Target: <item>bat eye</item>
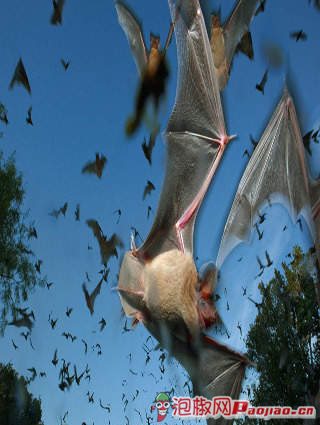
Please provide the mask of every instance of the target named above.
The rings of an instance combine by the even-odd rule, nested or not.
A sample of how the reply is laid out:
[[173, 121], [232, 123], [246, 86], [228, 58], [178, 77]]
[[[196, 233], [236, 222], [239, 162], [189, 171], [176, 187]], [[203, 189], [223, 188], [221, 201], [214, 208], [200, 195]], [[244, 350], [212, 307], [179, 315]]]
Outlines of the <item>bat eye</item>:
[[162, 406], [162, 403], [161, 402], [157, 402], [156, 405], [156, 406], [159, 410]]
[[164, 405], [165, 408], [167, 408], [171, 405], [170, 404], [169, 402], [165, 402]]

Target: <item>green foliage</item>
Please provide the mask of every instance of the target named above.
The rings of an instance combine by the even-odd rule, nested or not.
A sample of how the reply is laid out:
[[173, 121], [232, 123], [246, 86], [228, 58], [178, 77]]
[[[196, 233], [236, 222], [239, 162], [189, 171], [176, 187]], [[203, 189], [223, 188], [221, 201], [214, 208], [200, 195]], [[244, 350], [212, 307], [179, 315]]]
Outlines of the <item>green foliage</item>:
[[24, 192], [22, 184], [22, 176], [17, 171], [13, 155], [6, 162], [3, 158], [3, 154], [0, 151], [0, 294], [2, 305], [0, 332], [3, 334], [9, 312], [16, 319], [16, 312], [15, 308], [19, 305], [21, 301], [26, 301], [31, 290], [37, 285], [43, 286], [45, 282], [37, 276], [34, 265], [31, 261], [34, 256], [28, 245], [28, 228], [26, 224], [26, 219], [28, 214], [22, 211]]
[[41, 403], [40, 399], [36, 399], [28, 392], [25, 377], [19, 377], [17, 372], [13, 368], [11, 364], [4, 365], [0, 363], [0, 421], [1, 425], [42, 425], [41, 415], [42, 417]]
[[[305, 405], [314, 405], [316, 395], [319, 390], [320, 372], [320, 314], [319, 307], [316, 301], [315, 281], [311, 274], [310, 254], [303, 254], [301, 248], [295, 247], [293, 253], [293, 260], [289, 265], [282, 263], [284, 274], [276, 270], [273, 279], [265, 286], [261, 283], [259, 287], [262, 297], [257, 316], [248, 334], [246, 342], [249, 358], [256, 363], [259, 376], [258, 384], [253, 385], [250, 392], [252, 396], [250, 401], [253, 406], [290, 406], [294, 408]], [[266, 424], [263, 419], [239, 419], [238, 424]], [[292, 420], [281, 419], [281, 424], [291, 424]], [[278, 424], [280, 420], [268, 420], [269, 425]], [[295, 423], [304, 423], [299, 418]]]

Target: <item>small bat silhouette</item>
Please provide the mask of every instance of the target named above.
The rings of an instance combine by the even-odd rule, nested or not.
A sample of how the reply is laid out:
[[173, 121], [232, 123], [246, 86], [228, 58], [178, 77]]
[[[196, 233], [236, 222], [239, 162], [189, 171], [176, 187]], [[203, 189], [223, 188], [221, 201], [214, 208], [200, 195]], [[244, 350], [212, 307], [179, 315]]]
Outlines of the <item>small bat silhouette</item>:
[[106, 265], [110, 257], [114, 256], [118, 259], [118, 253], [116, 247], [124, 248], [124, 246], [122, 242], [119, 237], [114, 233], [109, 240], [104, 236], [101, 228], [96, 220], [91, 219], [87, 220], [87, 224], [93, 231], [94, 235], [99, 243], [101, 259], [102, 264]]
[[53, 0], [53, 8], [54, 8], [50, 21], [52, 25], [62, 24], [62, 15], [63, 9], [65, 2], [65, 0]]
[[78, 204], [77, 203], [76, 208], [74, 215], [75, 213], [75, 217], [76, 221], [80, 221], [80, 205]]
[[149, 194], [151, 194], [152, 190], [155, 190], [155, 186], [153, 184], [149, 179], [147, 182], [147, 184], [144, 190], [143, 196], [143, 200], [145, 200], [146, 196]]
[[14, 84], [23, 85], [28, 92], [30, 94], [31, 94], [31, 90], [27, 75], [21, 58], [20, 58], [16, 66], [13, 77], [10, 83], [9, 88], [10, 89], [14, 89], [12, 88], [16, 85]]
[[32, 115], [31, 117], [32, 110], [32, 106], [30, 106], [27, 112], [26, 122], [31, 125], [33, 126]]
[[96, 174], [99, 179], [101, 179], [103, 170], [105, 166], [107, 163], [107, 158], [103, 155], [100, 156], [97, 152], [96, 155], [95, 161], [89, 161], [82, 169], [82, 174], [87, 173], [92, 174]]
[[67, 62], [63, 59], [61, 59], [61, 63], [65, 71], [67, 71], [68, 68], [70, 64], [70, 61]]
[[302, 30], [298, 30], [300, 31], [295, 31], [290, 33], [290, 37], [293, 38], [295, 38], [297, 43], [299, 40], [306, 41], [307, 39], [307, 34]]
[[54, 356], [51, 362], [52, 362], [53, 365], [56, 366], [58, 362], [57, 353], [57, 348], [54, 353]]
[[146, 159], [147, 159], [150, 165], [152, 164], [152, 151], [155, 145], [156, 140], [156, 136], [150, 134], [149, 141], [148, 145], [145, 138], [144, 137], [144, 141], [141, 145]]
[[68, 206], [68, 202], [64, 202], [66, 203], [62, 207], [57, 210], [53, 209], [48, 215], [55, 217], [57, 219], [60, 214], [63, 214], [65, 216]]
[[91, 316], [94, 312], [94, 305], [97, 295], [100, 294], [103, 278], [99, 281], [99, 282], [96, 287], [90, 295], [89, 294], [86, 287], [85, 283], [83, 283], [82, 288], [85, 295], [86, 302], [89, 309]]
[[267, 81], [268, 72], [268, 68], [265, 72], [261, 81], [259, 84], [256, 84], [256, 89], [264, 94], [264, 88]]

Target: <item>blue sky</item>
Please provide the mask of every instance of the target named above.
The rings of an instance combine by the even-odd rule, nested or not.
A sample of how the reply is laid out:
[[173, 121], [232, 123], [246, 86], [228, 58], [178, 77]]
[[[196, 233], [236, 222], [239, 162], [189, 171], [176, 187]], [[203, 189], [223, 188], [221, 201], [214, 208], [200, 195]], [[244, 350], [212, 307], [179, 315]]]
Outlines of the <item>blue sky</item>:
[[[151, 361], [146, 366], [143, 345], [149, 334], [140, 324], [133, 332], [123, 332], [124, 321], [118, 294], [110, 289], [115, 286], [120, 262], [114, 258], [109, 263], [110, 269], [109, 280], [97, 298], [94, 315], [90, 317], [81, 287], [84, 281], [91, 292], [101, 276], [97, 273], [101, 268], [98, 245], [85, 221], [91, 218], [97, 219], [108, 238], [115, 232], [122, 238], [126, 251], [130, 246], [130, 227], [135, 225], [143, 239], [147, 236], [159, 198], [165, 166], [165, 148], [162, 138], [158, 136], [150, 167], [140, 147], [144, 137], [149, 138], [148, 130], [143, 126], [132, 140], [127, 140], [124, 131], [126, 118], [132, 113], [138, 75], [126, 38], [119, 24], [113, 2], [105, 0], [66, 0], [62, 26], [54, 27], [49, 23], [53, 2], [37, 0], [31, 3], [11, 0], [2, 11], [0, 20], [3, 36], [0, 41], [0, 100], [8, 110], [9, 125], [0, 122], [0, 131], [4, 132], [0, 147], [7, 157], [15, 150], [16, 166], [22, 172], [26, 192], [24, 208], [29, 210], [38, 233], [38, 239], [31, 242], [31, 247], [42, 261], [42, 272], [53, 285], [49, 291], [45, 288], [36, 290], [26, 305], [35, 311], [36, 321], [32, 334], [33, 350], [20, 334], [21, 329], [8, 327], [1, 345], [0, 362], [11, 362], [20, 374], [31, 376], [27, 369], [33, 366], [48, 375], [44, 378], [37, 377], [30, 387], [31, 392], [42, 399], [44, 425], [56, 425], [67, 410], [66, 424], [75, 425], [84, 421], [88, 424], [125, 424], [127, 415], [131, 425], [146, 423], [145, 411], [155, 420], [155, 414], [150, 414], [150, 407], [158, 392], [175, 388], [175, 395], [187, 394], [185, 372], [172, 360], [165, 360], [165, 374], [159, 371], [159, 351], [151, 352]], [[303, 134], [320, 125], [319, 30], [320, 14], [304, 0], [269, 1], [264, 12], [254, 19], [251, 26], [255, 55], [253, 63], [240, 54], [235, 58], [228, 86], [222, 95], [228, 134], [237, 134], [237, 138], [230, 143], [200, 211], [195, 234], [195, 253], [198, 269], [203, 263], [215, 260], [224, 225], [237, 185], [246, 165], [245, 149], [252, 150], [249, 135], [259, 138], [280, 96], [288, 72]], [[240, 323], [247, 330], [255, 314], [255, 307], [242, 296], [241, 286], [247, 286], [249, 294], [256, 298], [258, 280], [253, 279], [258, 272], [257, 254], [263, 259], [265, 248], [279, 265], [295, 243], [310, 243], [308, 232], [302, 233], [281, 206], [275, 206], [271, 210], [266, 207], [267, 219], [262, 228], [265, 232], [262, 244], [254, 234], [251, 246], [239, 246], [226, 261], [221, 271], [219, 312], [231, 336], [221, 338], [239, 351], [245, 348], [236, 325]], [[167, 1], [130, 0], [130, 4], [143, 22], [144, 36], [149, 47], [149, 31], [159, 34], [163, 43], [171, 21]], [[175, 39], [168, 50], [170, 74], [167, 94], [161, 105], [161, 132], [165, 129], [174, 102], [177, 68]], [[85, 381], [63, 393], [58, 387], [61, 358], [71, 362], [70, 373], [75, 363], [80, 374], [88, 363], [91, 370], [91, 382]], [[285, 59], [282, 67], [270, 69], [264, 96], [254, 88], [269, 65], [263, 51], [266, 44], [275, 44], [281, 48]], [[81, 170], [87, 161], [94, 158], [97, 151], [103, 153], [108, 159], [101, 181], [94, 175], [82, 175]], [[7, 90], [13, 73], [20, 56], [25, 66], [32, 92], [31, 96], [20, 86]], [[208, 0], [209, 10], [222, 4], [222, 17], [228, 17], [234, 2], [230, 0], [218, 1]], [[289, 38], [289, 32], [302, 29], [308, 34], [307, 42], [297, 42]], [[312, 168], [315, 176], [319, 174], [319, 148], [313, 143]], [[62, 206], [67, 200], [69, 206], [65, 217], [53, 218], [47, 213]], [[143, 201], [142, 195], [147, 179], [154, 183], [156, 190]], [[60, 334], [65, 331], [77, 336], [75, 343], [65, 340]], [[27, 125], [25, 118], [31, 104], [34, 127]], [[54, 331], [48, 322], [49, 312], [58, 321]], [[59, 362], [56, 368], [50, 362], [57, 347]], [[74, 210], [80, 203], [80, 223], [74, 220]], [[102, 316], [108, 323], [100, 334], [98, 323]], [[94, 392], [95, 403], [88, 405], [87, 391]], [[84, 354], [81, 337], [88, 341], [88, 355]], [[112, 412], [108, 413], [99, 406], [100, 398], [103, 405], [110, 404]], [[101, 357], [91, 347], [97, 343], [102, 347]], [[60, 58], [71, 61], [65, 73]], [[120, 208], [122, 212], [119, 224], [113, 212]], [[65, 316], [66, 307], [74, 307], [70, 319]], [[150, 205], [154, 211], [148, 220], [146, 208]], [[272, 275], [272, 269], [264, 277], [267, 282]], [[148, 344], [150, 350], [156, 344], [149, 339]], [[14, 351], [11, 339], [20, 347]], [[92, 281], [86, 283], [86, 271]], [[237, 262], [242, 255], [247, 261]], [[281, 232], [285, 223], [289, 230]], [[137, 388], [140, 394], [133, 400]], [[226, 308], [226, 300], [230, 306], [230, 312]], [[143, 422], [135, 409], [141, 412]], [[167, 423], [176, 423], [169, 417]], [[94, 248], [88, 252], [88, 244]]]

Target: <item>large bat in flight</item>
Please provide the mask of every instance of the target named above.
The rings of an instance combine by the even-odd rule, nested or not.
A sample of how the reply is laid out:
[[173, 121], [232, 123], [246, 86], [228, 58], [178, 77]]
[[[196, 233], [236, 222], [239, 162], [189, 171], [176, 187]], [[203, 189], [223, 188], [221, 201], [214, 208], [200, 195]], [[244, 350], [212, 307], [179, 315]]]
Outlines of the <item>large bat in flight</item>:
[[[123, 307], [126, 315], [142, 322], [155, 338], [175, 356], [190, 374], [195, 392], [210, 398], [220, 395], [227, 395], [237, 399], [246, 367], [250, 362], [246, 358], [203, 334], [202, 330], [217, 320], [218, 316], [212, 300], [214, 270], [209, 270], [200, 281], [193, 259], [193, 230], [197, 213], [230, 138], [226, 132], [218, 85], [209, 40], [198, 0], [181, 1], [175, 27], [178, 56], [178, 83], [175, 104], [166, 130], [167, 156], [166, 172], [156, 216], [148, 237], [137, 250], [132, 242], [132, 250], [126, 253], [121, 264], [118, 287]], [[168, 0], [173, 21], [177, 15], [177, 8], [173, 0]], [[218, 422], [225, 423], [223, 417]]]

